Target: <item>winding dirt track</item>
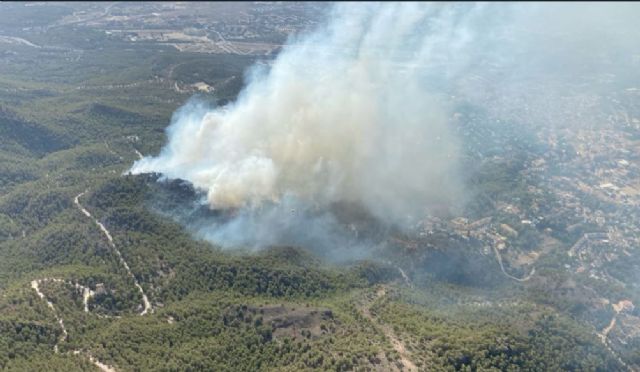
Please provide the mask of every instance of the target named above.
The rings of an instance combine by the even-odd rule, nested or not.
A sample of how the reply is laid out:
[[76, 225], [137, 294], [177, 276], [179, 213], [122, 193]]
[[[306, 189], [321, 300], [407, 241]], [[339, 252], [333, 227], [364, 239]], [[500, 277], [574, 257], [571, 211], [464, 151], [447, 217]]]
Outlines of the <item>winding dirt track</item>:
[[409, 288], [413, 288], [413, 286], [409, 278], [406, 274], [402, 268], [398, 267], [397, 267], [405, 283]]
[[[89, 313], [88, 301], [95, 295], [95, 291], [78, 283], [74, 283], [57, 278], [43, 278], [31, 281], [31, 287], [36, 293], [39, 298], [46, 302], [47, 306], [52, 312], [62, 331], [60, 338], [54, 346], [54, 352], [59, 354], [59, 344], [66, 341], [68, 337], [68, 332], [65, 326], [63, 319], [53, 304], [40, 289], [40, 284], [49, 282], [69, 284], [82, 293], [83, 297], [83, 312]], [[109, 245], [119, 258], [119, 262], [126, 270], [128, 275], [134, 280], [134, 284], [142, 296], [143, 304], [143, 308], [139, 315], [143, 316], [153, 311], [151, 304], [143, 289], [133, 274], [128, 264], [114, 243], [111, 234], [104, 225], [92, 216], [90, 212], [83, 207], [78, 199], [86, 193], [86, 191], [79, 194], [74, 198], [74, 202], [83, 214], [94, 222], [100, 229], [107, 239]], [[73, 350], [72, 355], [85, 355], [89, 360], [93, 364], [103, 372], [116, 372], [115, 368], [96, 359], [90, 352], [81, 350]], [[140, 157], [141, 155], [137, 150], [136, 152]]]
[[[418, 371], [417, 367], [410, 359], [408, 353], [404, 344], [395, 333], [391, 327], [385, 324], [382, 324], [374, 319], [376, 318], [370, 312], [371, 306], [375, 300], [369, 302], [364, 306], [361, 309], [363, 315], [380, 329], [392, 345], [394, 349], [400, 356], [400, 361], [403, 367], [401, 370], [405, 371]], [[376, 293], [376, 299], [386, 296], [386, 286], [381, 286]]]
[[528, 275], [522, 278], [518, 278], [506, 272], [501, 255], [496, 247], [494, 245], [493, 249], [494, 251], [502, 272], [503, 272], [503, 274], [509, 278], [519, 282], [524, 282], [529, 280], [535, 273], [535, 266]]
[[608, 335], [615, 326], [617, 321], [617, 317], [620, 311], [614, 307], [615, 313], [610, 322], [608, 326], [603, 329], [601, 333], [597, 333], [601, 341], [605, 347], [618, 361], [620, 363], [629, 371], [633, 372], [638, 370], [633, 368], [623, 361], [618, 354], [618, 353], [613, 350], [609, 344]]
[[134, 280], [134, 284], [142, 296], [143, 302], [143, 309], [139, 315], [143, 316], [153, 311], [153, 309], [143, 289], [133, 274], [128, 264], [123, 257], [121, 253], [117, 248], [110, 233], [103, 224], [92, 216], [90, 212], [85, 209], [79, 202], [79, 198], [84, 195], [87, 191], [78, 194], [74, 199], [74, 202], [82, 212], [86, 216], [92, 220], [100, 229], [106, 237], [109, 245], [118, 257], [121, 264], [126, 270], [128, 275]]
[[[31, 282], [31, 286], [34, 290], [40, 299], [44, 300], [59, 324], [62, 331], [62, 335], [58, 341], [54, 346], [54, 351], [57, 355], [59, 352], [59, 343], [67, 341], [68, 333], [63, 320], [56, 309], [52, 302], [47, 299], [40, 289], [40, 284], [44, 282], [56, 282], [72, 284], [74, 287], [83, 289], [84, 312], [88, 312], [88, 307], [87, 303], [90, 296], [88, 297], [87, 293], [93, 294], [94, 292], [87, 288], [76, 283], [67, 282], [61, 279], [51, 278], [43, 278], [45, 279], [34, 280]], [[90, 362], [92, 363], [103, 372], [117, 372], [114, 368], [106, 364], [101, 362], [88, 352], [84, 352], [87, 356]], [[84, 353], [80, 350], [75, 350], [71, 353], [74, 355], [78, 355]]]
[[63, 319], [59, 315], [52, 302], [50, 302], [40, 290], [39, 286], [41, 281], [49, 281], [53, 279], [46, 278], [39, 280], [35, 280], [31, 282], [31, 286], [35, 291], [37, 293], [38, 297], [45, 301], [50, 310], [53, 312], [54, 316], [59, 324], [62, 331], [62, 335], [58, 341], [54, 346], [54, 352], [59, 354], [59, 346], [58, 348], [59, 343], [66, 341], [68, 334]]

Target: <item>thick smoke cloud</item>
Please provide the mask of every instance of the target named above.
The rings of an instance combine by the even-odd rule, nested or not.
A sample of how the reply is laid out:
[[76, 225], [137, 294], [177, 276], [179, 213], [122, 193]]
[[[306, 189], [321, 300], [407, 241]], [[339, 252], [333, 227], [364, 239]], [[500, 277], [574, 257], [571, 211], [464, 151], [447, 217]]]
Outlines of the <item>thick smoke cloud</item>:
[[[211, 209], [239, 209], [236, 219], [199, 228], [200, 234], [224, 246], [257, 246], [273, 244], [300, 244], [323, 247], [340, 245], [350, 230], [340, 230], [338, 220], [331, 211], [336, 202], [362, 206], [370, 215], [386, 224], [405, 225], [439, 209], [459, 206], [465, 199], [461, 165], [461, 144], [453, 129], [454, 102], [467, 100], [487, 106], [489, 97], [512, 91], [515, 83], [554, 74], [568, 74], [580, 69], [592, 72], [603, 66], [597, 58], [614, 54], [632, 61], [629, 51], [634, 48], [637, 6], [590, 4], [454, 4], [395, 3], [391, 4], [339, 4], [333, 8], [324, 27], [290, 42], [267, 71], [256, 68], [250, 72], [247, 85], [235, 103], [217, 109], [192, 101], [176, 112], [167, 130], [168, 142], [157, 157], [148, 157], [134, 163], [132, 173], [159, 172], [167, 177], [187, 180], [204, 193]], [[491, 85], [482, 79], [470, 84], [469, 76], [484, 75], [494, 72]]]

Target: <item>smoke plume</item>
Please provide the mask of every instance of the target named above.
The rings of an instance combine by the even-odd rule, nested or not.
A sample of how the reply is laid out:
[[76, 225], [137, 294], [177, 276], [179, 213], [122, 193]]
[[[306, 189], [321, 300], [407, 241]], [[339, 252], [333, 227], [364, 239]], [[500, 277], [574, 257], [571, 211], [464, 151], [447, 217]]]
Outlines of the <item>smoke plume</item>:
[[[488, 96], [512, 91], [515, 82], [540, 78], [552, 72], [564, 74], [576, 71], [577, 66], [594, 72], [595, 57], [582, 58], [593, 52], [628, 50], [629, 45], [611, 45], [622, 39], [607, 30], [612, 10], [623, 23], [615, 26], [619, 33], [637, 30], [632, 17], [622, 9], [598, 4], [575, 6], [544, 4], [435, 4], [413, 3], [375, 4], [335, 4], [324, 27], [290, 41], [268, 69], [255, 68], [248, 73], [248, 83], [235, 102], [220, 108], [192, 101], [176, 112], [167, 130], [168, 142], [158, 155], [135, 162], [131, 173], [158, 172], [171, 179], [185, 179], [205, 194], [210, 209], [237, 209], [234, 219], [198, 227], [200, 234], [223, 246], [285, 244], [335, 246], [344, 243], [343, 236], [355, 235], [354, 229], [342, 229], [332, 208], [337, 204], [357, 205], [384, 225], [402, 225], [417, 220], [437, 209], [457, 207], [465, 198], [461, 164], [461, 143], [453, 131], [455, 104], [465, 100], [489, 106]], [[470, 83], [468, 77], [494, 71], [492, 83]]]

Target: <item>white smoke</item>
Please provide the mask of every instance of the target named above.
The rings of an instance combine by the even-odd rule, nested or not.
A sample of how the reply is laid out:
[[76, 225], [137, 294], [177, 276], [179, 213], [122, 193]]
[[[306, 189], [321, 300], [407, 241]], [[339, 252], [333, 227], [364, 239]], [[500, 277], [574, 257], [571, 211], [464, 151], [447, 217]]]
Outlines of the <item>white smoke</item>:
[[[566, 37], [578, 25], [594, 34], [593, 28], [576, 21], [570, 12], [590, 16], [583, 23], [596, 18], [592, 7], [578, 13], [574, 7], [533, 4], [528, 5], [399, 3], [377, 4], [336, 4], [325, 27], [293, 41], [281, 53], [268, 71], [254, 69], [246, 86], [235, 103], [217, 109], [192, 102], [177, 111], [167, 132], [169, 141], [157, 157], [148, 157], [134, 163], [132, 173], [159, 172], [170, 178], [183, 178], [205, 193], [212, 209], [241, 208], [240, 217], [225, 227], [217, 226], [203, 234], [214, 240], [239, 244], [276, 243], [292, 229], [303, 233], [318, 219], [284, 218], [297, 208], [304, 210], [326, 210], [334, 203], [347, 202], [359, 204], [380, 220], [392, 223], [422, 217], [435, 205], [451, 206], [464, 197], [460, 176], [460, 143], [452, 133], [452, 96], [470, 88], [458, 83], [460, 78], [489, 67], [503, 71], [503, 82], [529, 74], [531, 63], [544, 70], [557, 61], [569, 61], [574, 44], [584, 41], [582, 35]], [[543, 49], [555, 36], [539, 36], [546, 28], [566, 38], [558, 38], [553, 54]], [[467, 92], [470, 96], [491, 87], [484, 86]], [[324, 215], [322, 225], [331, 224]], [[538, 53], [532, 63], [532, 52]]]
[[[429, 63], [431, 42], [415, 39], [415, 28], [425, 21], [431, 10], [419, 4], [395, 5], [340, 6], [327, 29], [309, 36], [283, 51], [266, 76], [255, 76], [236, 103], [223, 109], [209, 110], [188, 105], [177, 113], [169, 130], [169, 143], [158, 157], [142, 159], [133, 166], [133, 173], [160, 172], [171, 178], [190, 180], [198, 188], [207, 191], [209, 202], [213, 208], [254, 207], [266, 201], [278, 201], [286, 194], [321, 205], [338, 201], [352, 201], [364, 204], [380, 218], [397, 218], [410, 213], [424, 213], [429, 202], [438, 201], [450, 202], [460, 189], [455, 177], [457, 145], [449, 130], [447, 107], [413, 71]], [[453, 25], [442, 25], [446, 32], [456, 34]], [[459, 35], [460, 43], [464, 43], [465, 35]]]

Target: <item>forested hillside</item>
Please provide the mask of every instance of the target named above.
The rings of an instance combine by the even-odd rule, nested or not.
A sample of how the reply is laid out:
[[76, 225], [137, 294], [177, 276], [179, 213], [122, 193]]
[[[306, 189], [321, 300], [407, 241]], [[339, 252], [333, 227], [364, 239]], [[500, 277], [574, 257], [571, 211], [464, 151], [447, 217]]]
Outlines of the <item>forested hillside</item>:
[[[195, 235], [191, 229], [170, 216], [174, 206], [199, 196], [190, 186], [162, 179], [159, 174], [133, 175], [126, 173], [140, 156], [156, 155], [166, 141], [165, 130], [174, 111], [194, 97], [213, 106], [227, 104], [237, 98], [250, 65], [268, 65], [276, 53], [204, 53], [146, 41], [134, 43], [121, 39], [80, 21], [68, 20], [75, 8], [63, 3], [27, 10], [19, 4], [0, 4], [0, 42], [0, 369], [11, 371], [203, 371], [298, 371], [302, 370], [361, 371], [427, 370], [432, 371], [535, 371], [546, 370], [603, 371], [625, 370], [627, 365], [598, 335], [615, 314], [610, 308], [586, 308], [598, 298], [559, 272], [567, 254], [545, 252], [530, 280], [521, 280], [531, 271], [528, 266], [511, 267], [496, 259], [493, 250], [482, 253], [483, 243], [467, 233], [452, 234], [434, 226], [431, 233], [416, 237], [399, 228], [371, 257], [335, 262], [301, 246], [274, 246], [261, 249], [226, 250]], [[508, 161], [484, 163], [468, 175], [477, 188], [467, 211], [469, 218], [483, 218], [506, 195], [517, 199], [521, 208], [536, 203], [526, 197], [528, 185], [518, 176], [528, 158], [516, 156]], [[571, 239], [558, 233], [543, 235], [532, 227], [528, 234], [523, 228], [515, 245], [530, 252], [546, 241], [566, 247]], [[598, 291], [640, 302], [629, 288], [604, 285]], [[639, 348], [624, 353], [624, 360], [640, 366]], [[503, 138], [498, 138], [486, 157], [499, 153]], [[489, 130], [478, 134], [478, 142], [490, 137]], [[274, 30], [265, 37], [285, 41]], [[75, 16], [104, 12], [91, 8]], [[513, 148], [527, 141], [526, 132]], [[587, 278], [580, 284], [596, 286]], [[499, 223], [512, 223], [505, 216]]]

